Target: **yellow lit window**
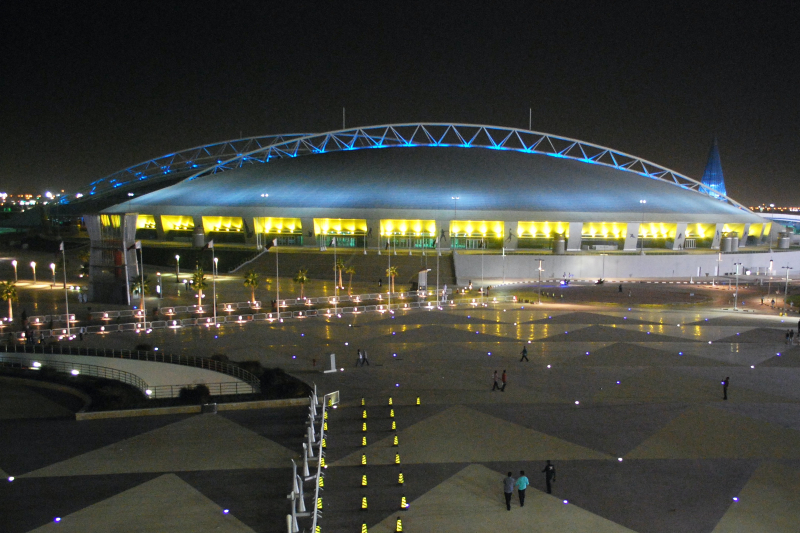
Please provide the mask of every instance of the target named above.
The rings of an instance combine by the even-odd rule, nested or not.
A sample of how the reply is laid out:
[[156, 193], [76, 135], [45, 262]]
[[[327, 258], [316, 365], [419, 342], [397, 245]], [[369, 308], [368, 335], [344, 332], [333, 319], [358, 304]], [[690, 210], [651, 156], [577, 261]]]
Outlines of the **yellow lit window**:
[[194, 222], [193, 217], [189, 216], [171, 215], [161, 215], [162, 226], [165, 231], [188, 230], [194, 230]]
[[519, 221], [517, 228], [517, 236], [520, 238], [540, 238], [544, 237], [548, 238], [555, 234], [561, 234], [568, 237], [569, 231], [569, 223], [565, 222], [533, 221]]
[[244, 226], [242, 217], [225, 217], [203, 216], [202, 219], [205, 233], [218, 232], [242, 232]]
[[380, 221], [380, 231], [381, 236], [436, 236], [436, 224], [434, 220], [415, 220], [393, 219], [384, 219]]
[[363, 235], [367, 233], [367, 224], [365, 219], [343, 219], [321, 218], [314, 218], [314, 230], [316, 235]]
[[504, 237], [504, 223], [501, 221], [472, 221], [466, 220], [464, 221], [451, 221], [450, 228], [450, 235], [455, 237], [459, 236], [464, 237], [481, 237], [500, 238]]
[[302, 234], [302, 229], [301, 219], [297, 218], [272, 217], [257, 217], [253, 220], [256, 233], [278, 234]]
[[136, 229], [156, 229], [156, 224], [154, 215], [141, 215], [141, 214], [137, 216]]

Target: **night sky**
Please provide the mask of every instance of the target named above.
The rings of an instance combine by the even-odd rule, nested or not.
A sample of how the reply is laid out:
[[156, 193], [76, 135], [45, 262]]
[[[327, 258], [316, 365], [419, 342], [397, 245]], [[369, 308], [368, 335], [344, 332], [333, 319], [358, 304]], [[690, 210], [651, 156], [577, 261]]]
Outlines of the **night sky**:
[[596, 2], [452, 3], [407, 2], [334, 3], [330, 2], [124, 2], [62, 3], [2, 1], [0, 7], [0, 189], [9, 192], [65, 188], [68, 192], [122, 168], [168, 153], [221, 140], [274, 133], [326, 131], [341, 128], [341, 107], [347, 107], [347, 126], [420, 121], [464, 122], [528, 128], [528, 108], [533, 108], [533, 129], [604, 145], [647, 159], [700, 180], [713, 137], [718, 136], [728, 195], [749, 206], [768, 201], [783, 205], [800, 205], [800, 148], [800, 5], [796, 2]]

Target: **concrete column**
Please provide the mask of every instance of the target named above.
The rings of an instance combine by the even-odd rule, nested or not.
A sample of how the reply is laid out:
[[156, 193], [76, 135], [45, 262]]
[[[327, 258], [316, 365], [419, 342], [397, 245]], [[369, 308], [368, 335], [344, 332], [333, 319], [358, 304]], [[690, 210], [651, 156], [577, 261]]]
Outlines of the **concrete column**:
[[309, 218], [301, 218], [301, 225], [303, 237], [303, 247], [317, 247], [318, 245], [316, 236], [314, 232], [314, 228], [313, 217]]
[[517, 233], [518, 225], [518, 221], [504, 221], [504, 228], [505, 232], [504, 243], [503, 245], [506, 250], [516, 250], [518, 246], [518, 237]]
[[624, 244], [624, 251], [636, 251], [638, 247], [638, 234], [640, 230], [640, 222], [628, 222], [627, 227]]
[[377, 249], [381, 245], [380, 230], [380, 219], [366, 219], [367, 227], [367, 248]]
[[582, 236], [582, 232], [583, 222], [569, 222], [569, 237], [567, 241], [567, 251], [580, 251], [581, 247]]
[[165, 241], [165, 232], [163, 227], [162, 218], [159, 214], [154, 216], [157, 236], [158, 241]]
[[193, 236], [193, 247], [203, 247], [206, 243], [206, 239], [202, 216], [194, 215], [192, 216], [194, 225]]
[[720, 249], [720, 245], [721, 237], [724, 225], [723, 223], [717, 223], [715, 227], [715, 233], [711, 245], [711, 249]]
[[686, 231], [688, 224], [686, 223], [678, 223], [676, 229], [675, 240], [674, 238], [672, 249], [675, 250], [679, 250], [683, 249], [686, 237]]
[[439, 250], [449, 249], [453, 248], [452, 247], [451, 238], [449, 233], [451, 220], [447, 219], [448, 220], [436, 220], [437, 236], [439, 240]]
[[242, 219], [243, 225], [243, 229], [245, 236], [245, 243], [256, 245], [256, 240], [255, 227], [253, 218], [243, 217]]
[[743, 233], [739, 240], [739, 247], [741, 248], [746, 247], [747, 241], [748, 238], [751, 225], [750, 223], [746, 223], [744, 226]]

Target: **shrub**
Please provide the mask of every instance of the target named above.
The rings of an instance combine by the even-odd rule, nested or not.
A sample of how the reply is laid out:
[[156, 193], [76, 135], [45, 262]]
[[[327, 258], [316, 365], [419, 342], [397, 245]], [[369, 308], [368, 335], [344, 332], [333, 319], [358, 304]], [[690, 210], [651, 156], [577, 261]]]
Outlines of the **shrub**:
[[153, 346], [149, 344], [145, 343], [140, 343], [135, 346], [135, 350], [138, 351], [153, 351]]
[[210, 401], [210, 392], [207, 386], [203, 384], [199, 384], [192, 387], [185, 387], [180, 390], [179, 395], [179, 399], [182, 403], [192, 405], [201, 405]]

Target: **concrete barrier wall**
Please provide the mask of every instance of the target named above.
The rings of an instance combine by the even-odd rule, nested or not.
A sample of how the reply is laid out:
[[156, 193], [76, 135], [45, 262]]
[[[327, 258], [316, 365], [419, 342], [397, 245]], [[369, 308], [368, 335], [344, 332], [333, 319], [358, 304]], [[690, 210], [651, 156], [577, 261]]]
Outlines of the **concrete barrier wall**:
[[720, 274], [736, 272], [735, 263], [741, 263], [739, 271], [742, 275], [749, 269], [752, 275], [768, 275], [769, 263], [773, 260], [773, 278], [785, 277], [783, 266], [791, 266], [790, 276], [796, 279], [800, 273], [800, 251], [769, 252], [722, 254], [720, 263], [718, 254], [599, 255], [589, 254], [555, 255], [506, 255], [454, 254], [454, 261], [458, 286], [465, 286], [471, 280], [474, 287], [480, 287], [482, 278], [485, 285], [497, 284], [503, 281], [537, 281], [538, 258], [542, 258], [542, 279], [560, 278], [571, 275], [576, 278], [595, 279], [602, 277], [609, 279], [679, 277], [684, 278], [709, 279], [717, 273], [718, 264]]
[[[165, 415], [178, 414], [199, 414], [202, 409], [200, 405], [195, 406], [183, 406], [156, 408], [147, 408], [116, 411], [88, 412], [76, 413], [76, 420], [80, 421], [113, 418], [118, 418]], [[278, 408], [309, 405], [309, 398], [299, 398], [245, 402], [222, 403], [217, 405], [217, 411], [253, 409]]]

